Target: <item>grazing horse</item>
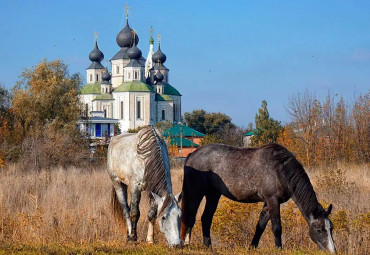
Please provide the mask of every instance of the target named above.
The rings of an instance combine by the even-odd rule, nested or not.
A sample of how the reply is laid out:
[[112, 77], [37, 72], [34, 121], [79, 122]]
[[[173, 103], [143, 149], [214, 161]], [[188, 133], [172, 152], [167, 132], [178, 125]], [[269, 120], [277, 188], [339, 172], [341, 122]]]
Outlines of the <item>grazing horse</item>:
[[268, 222], [271, 218], [273, 233], [275, 237], [275, 243], [276, 247], [282, 247], [281, 235], [282, 233], [280, 213], [280, 205], [292, 198], [308, 223], [310, 236], [320, 249], [335, 253], [335, 248], [332, 236], [332, 223], [328, 217], [332, 209], [332, 205], [326, 210], [320, 205], [309, 179], [301, 164], [297, 161], [293, 154], [283, 147], [277, 144], [268, 144], [259, 148], [238, 148], [220, 144], [205, 145], [188, 156], [185, 163], [183, 184], [181, 238], [189, 245], [191, 232], [199, 205], [203, 197], [206, 196], [206, 204], [201, 219], [204, 245], [211, 246], [210, 231], [212, 219], [221, 195], [238, 202], [249, 203], [264, 202], [264, 206], [261, 212], [254, 237], [251, 246], [256, 248]]
[[[137, 241], [137, 224], [140, 216], [139, 205], [142, 191], [146, 190], [150, 192], [150, 209], [148, 215], [149, 222], [147, 242], [153, 243], [154, 231], [154, 224], [157, 217], [160, 229], [164, 234], [170, 246], [174, 246], [181, 245], [180, 232], [181, 210], [178, 205], [179, 197], [172, 194], [172, 187], [170, 173], [170, 166], [166, 144], [156, 131], [152, 126], [146, 126], [136, 134], [126, 134], [118, 136], [112, 138], [108, 150], [108, 173], [113, 183], [112, 196], [112, 203], [116, 217], [126, 221], [127, 229], [127, 241]], [[131, 204], [129, 207], [127, 192], [128, 187], [131, 192]]]

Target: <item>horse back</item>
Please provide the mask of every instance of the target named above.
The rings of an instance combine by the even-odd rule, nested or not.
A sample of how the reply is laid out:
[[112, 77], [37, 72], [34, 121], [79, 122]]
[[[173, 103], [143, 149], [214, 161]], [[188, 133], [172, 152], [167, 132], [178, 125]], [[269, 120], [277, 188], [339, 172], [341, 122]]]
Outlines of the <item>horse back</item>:
[[188, 158], [185, 164], [185, 174], [196, 171], [199, 172], [204, 186], [208, 185], [217, 190], [222, 194], [229, 198], [237, 201], [252, 202], [263, 201], [265, 197], [280, 190], [283, 191], [278, 195], [283, 197], [287, 196], [286, 191], [286, 184], [281, 172], [282, 164], [274, 159], [274, 153], [285, 148], [278, 145], [274, 145], [257, 148], [240, 148], [219, 144], [205, 145], [191, 154]]

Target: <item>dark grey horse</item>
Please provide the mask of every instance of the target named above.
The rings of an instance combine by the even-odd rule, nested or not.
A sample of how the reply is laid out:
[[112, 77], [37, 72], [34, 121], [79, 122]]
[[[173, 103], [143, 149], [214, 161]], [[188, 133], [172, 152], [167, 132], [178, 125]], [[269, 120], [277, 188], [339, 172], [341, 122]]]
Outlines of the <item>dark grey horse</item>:
[[309, 179], [303, 167], [287, 149], [277, 144], [268, 144], [259, 148], [239, 148], [218, 144], [204, 146], [189, 155], [185, 163], [183, 187], [181, 238], [189, 245], [191, 232], [199, 205], [204, 196], [206, 197], [206, 205], [201, 218], [204, 243], [207, 247], [211, 245], [210, 230], [212, 219], [221, 195], [238, 202], [249, 203], [264, 202], [264, 206], [261, 212], [254, 237], [251, 245], [256, 248], [269, 220], [271, 219], [273, 232], [275, 237], [275, 243], [276, 247], [282, 247], [281, 235], [282, 233], [280, 213], [280, 205], [292, 198], [308, 223], [310, 236], [315, 243], [323, 250], [328, 249], [331, 253], [336, 252], [332, 236], [332, 223], [328, 217], [332, 208], [331, 204], [326, 211], [319, 203]]

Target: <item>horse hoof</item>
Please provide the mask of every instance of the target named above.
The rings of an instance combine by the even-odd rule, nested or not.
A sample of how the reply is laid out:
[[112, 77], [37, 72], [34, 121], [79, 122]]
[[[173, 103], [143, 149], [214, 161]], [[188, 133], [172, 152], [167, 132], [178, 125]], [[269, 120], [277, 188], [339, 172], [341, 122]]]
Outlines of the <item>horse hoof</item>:
[[127, 242], [136, 242], [137, 241], [137, 237], [135, 236], [128, 236], [127, 238]]
[[203, 236], [203, 244], [208, 248], [212, 246], [211, 239], [212, 238], [208, 237]]

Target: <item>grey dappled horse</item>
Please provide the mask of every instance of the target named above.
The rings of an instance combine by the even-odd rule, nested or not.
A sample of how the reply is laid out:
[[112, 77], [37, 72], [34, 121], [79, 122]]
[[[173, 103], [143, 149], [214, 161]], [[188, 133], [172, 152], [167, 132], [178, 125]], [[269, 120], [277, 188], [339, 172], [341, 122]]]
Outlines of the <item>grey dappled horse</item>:
[[206, 196], [206, 204], [201, 219], [204, 245], [211, 246], [210, 231], [212, 219], [221, 195], [238, 202], [249, 203], [264, 202], [264, 206], [261, 212], [252, 243], [252, 247], [257, 247], [261, 236], [269, 220], [271, 219], [273, 232], [275, 237], [275, 243], [276, 247], [282, 247], [281, 237], [282, 231], [280, 213], [280, 205], [292, 198], [308, 223], [310, 238], [323, 250], [327, 249], [331, 252], [335, 253], [335, 247], [332, 236], [332, 223], [328, 217], [331, 211], [332, 205], [326, 211], [319, 203], [309, 179], [303, 167], [287, 149], [277, 144], [268, 144], [259, 148], [239, 148], [218, 144], [204, 146], [189, 155], [185, 163], [183, 185], [181, 237], [187, 245], [190, 241], [191, 230], [194, 225], [196, 213], [202, 198]]
[[[141, 192], [145, 190], [151, 192], [150, 199], [150, 209], [148, 215], [149, 222], [147, 242], [153, 243], [155, 219], [158, 217], [158, 221], [160, 229], [164, 234], [170, 246], [181, 245], [180, 230], [181, 211], [178, 205], [178, 198], [172, 194], [172, 188], [170, 172], [170, 166], [166, 144], [156, 131], [152, 126], [146, 126], [136, 134], [126, 134], [117, 136], [112, 138], [108, 150], [108, 173], [113, 183], [112, 200], [116, 216], [126, 220], [127, 228], [127, 241], [137, 241], [137, 223], [140, 216], [139, 205], [141, 197]], [[128, 205], [127, 189], [131, 190], [131, 206]]]

